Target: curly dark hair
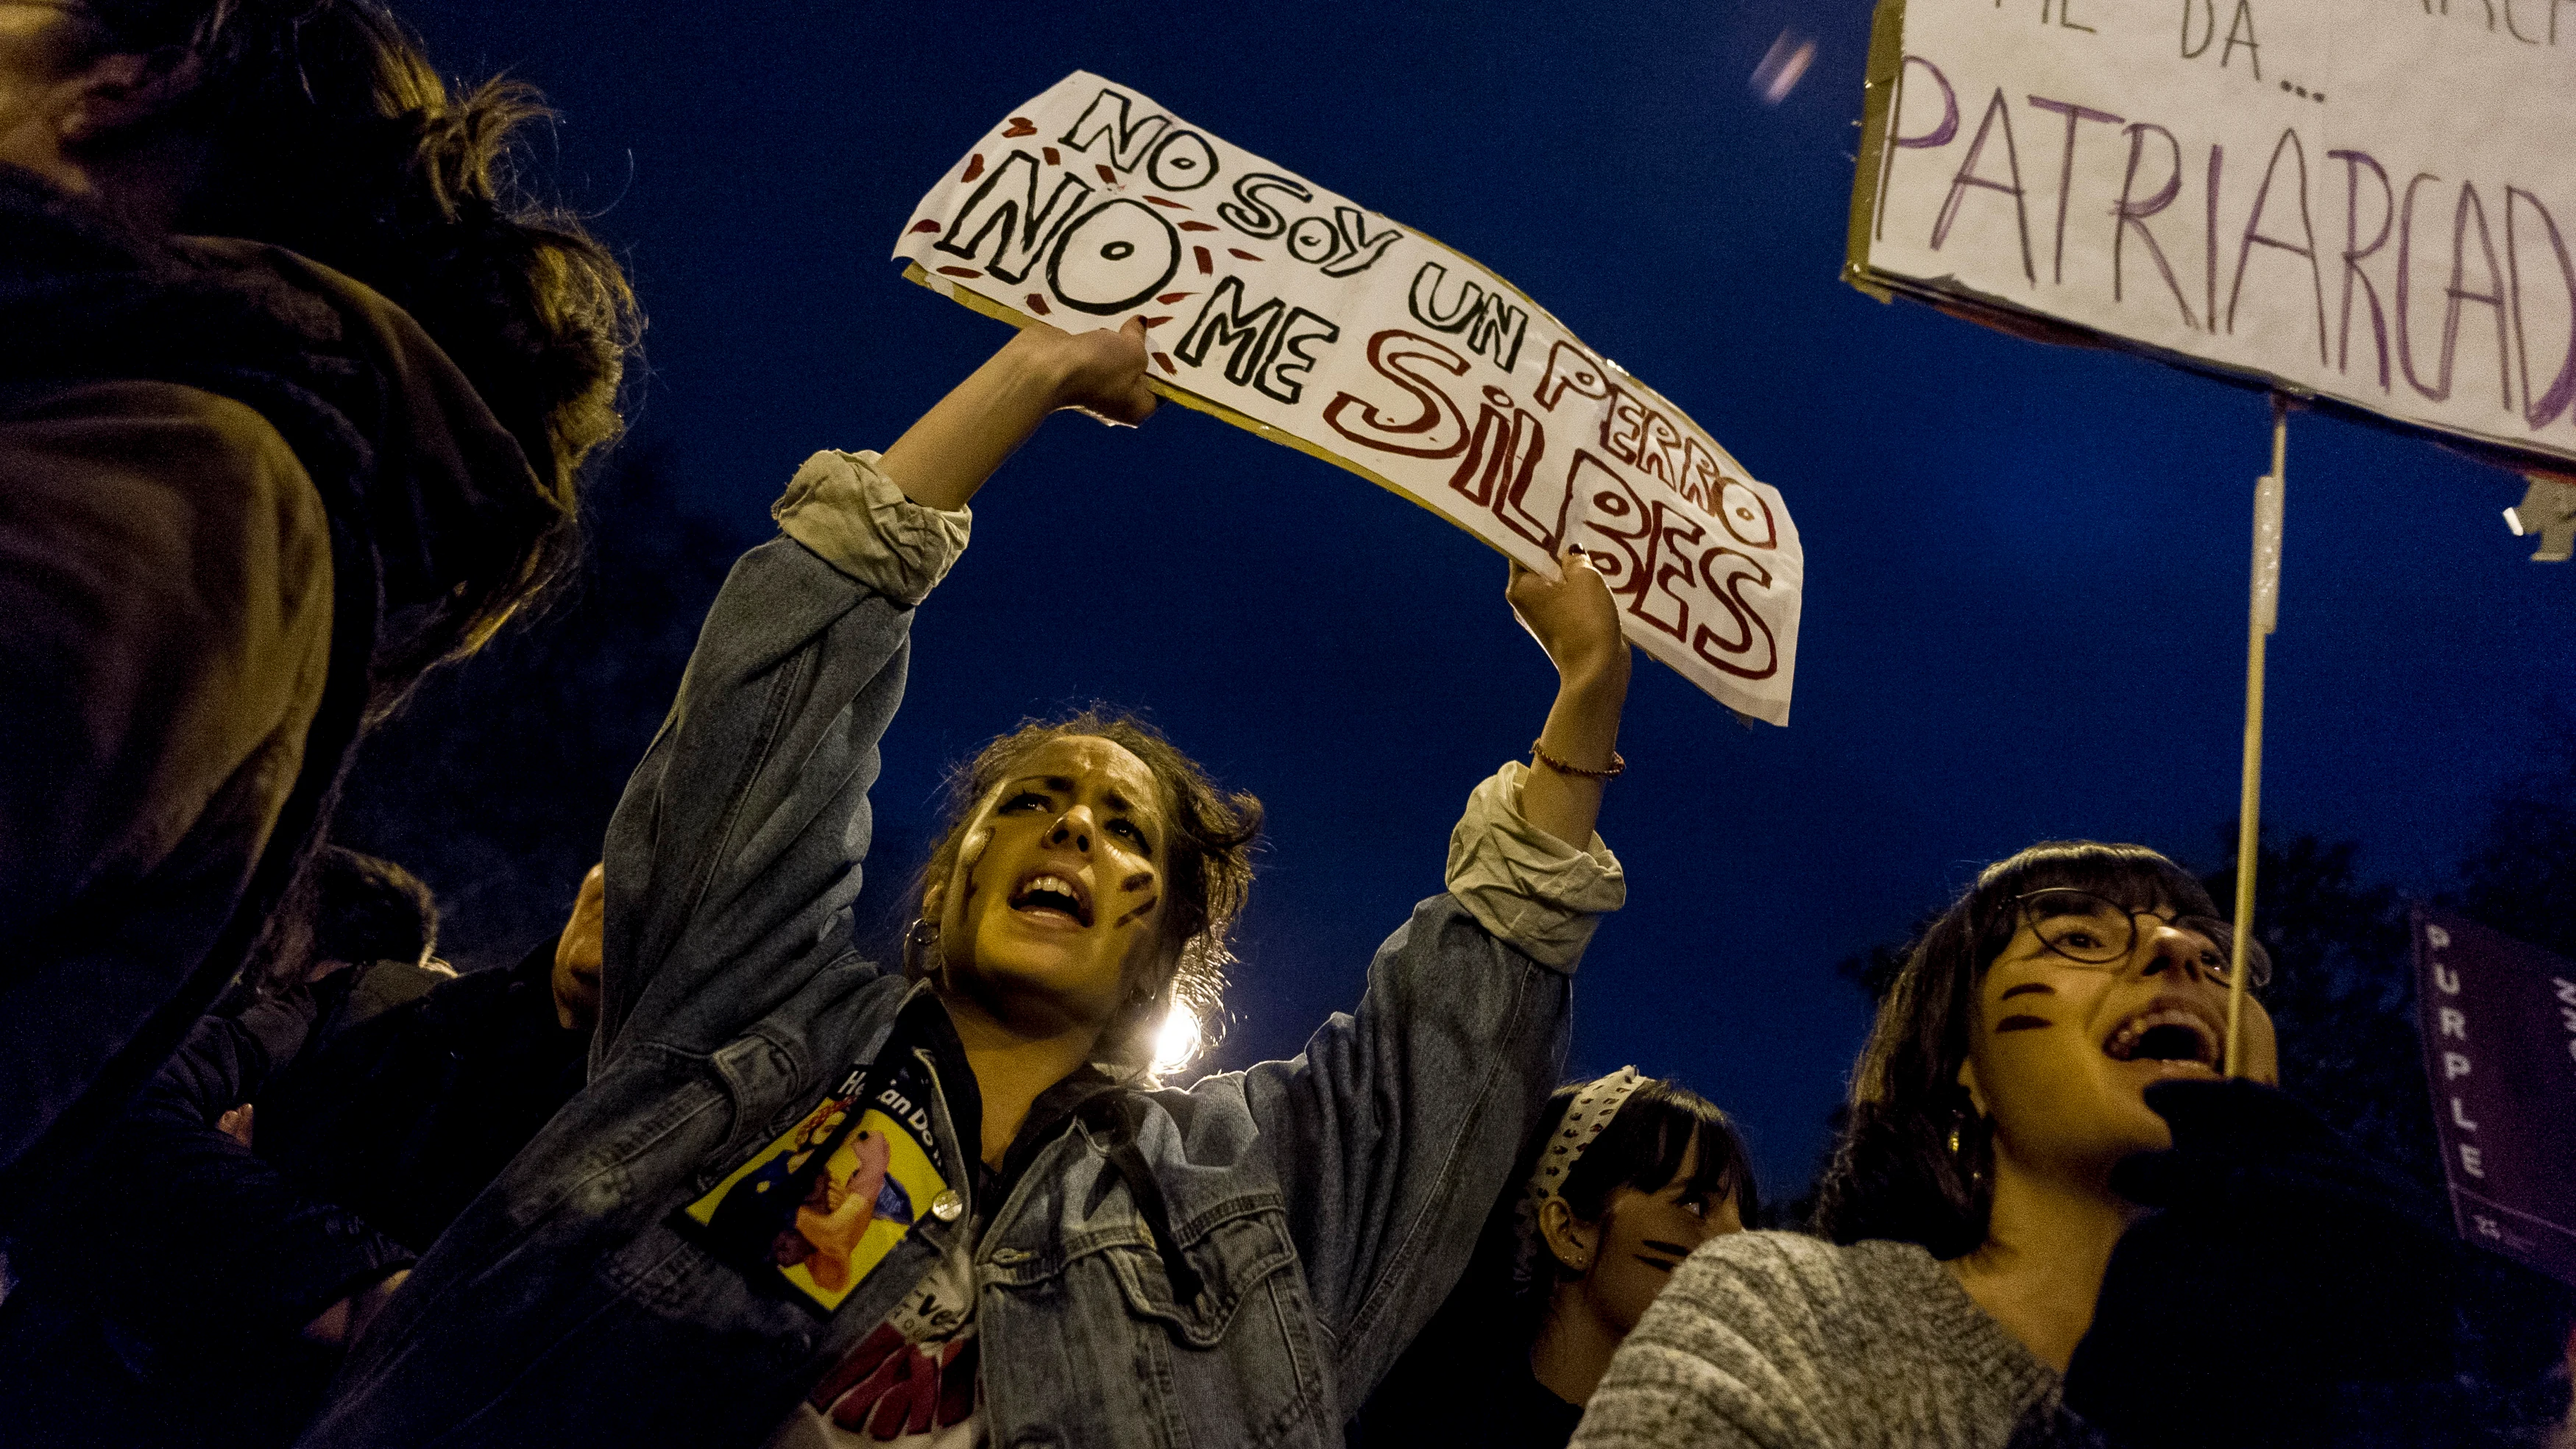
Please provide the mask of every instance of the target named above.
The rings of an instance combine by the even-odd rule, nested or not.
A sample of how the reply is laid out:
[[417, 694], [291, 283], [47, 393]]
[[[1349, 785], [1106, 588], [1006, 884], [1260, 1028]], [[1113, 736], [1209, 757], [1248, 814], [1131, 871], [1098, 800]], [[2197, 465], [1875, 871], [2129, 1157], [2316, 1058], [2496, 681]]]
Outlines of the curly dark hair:
[[2088, 891], [2133, 909], [2171, 909], [2185, 915], [2218, 915], [2202, 883], [2167, 857], [2141, 845], [2046, 841], [1986, 867], [1970, 887], [1924, 929], [1880, 1000], [1870, 1033], [1853, 1071], [1847, 1122], [1818, 1190], [1814, 1229], [1838, 1243], [1883, 1238], [1920, 1244], [1940, 1260], [1961, 1256], [1984, 1242], [1991, 1208], [1992, 1127], [1975, 1112], [1957, 1078], [1974, 1036], [1976, 986], [2020, 927], [2014, 898], [2035, 889], [2068, 888]]
[[[1130, 1005], [1105, 1028], [1093, 1056], [1103, 1063], [1141, 1072], [1151, 1060], [1154, 1033], [1172, 1003], [1188, 1007], [1211, 1041], [1220, 1031], [1232, 929], [1248, 897], [1253, 871], [1251, 856], [1262, 825], [1262, 806], [1254, 794], [1222, 791], [1200, 766], [1151, 725], [1131, 714], [1096, 706], [1052, 719], [1032, 719], [990, 742], [950, 774], [940, 842], [920, 877], [923, 888], [951, 877], [968, 828], [985, 802], [1037, 748], [1053, 740], [1076, 737], [1104, 738], [1136, 755], [1161, 786], [1169, 836], [1165, 860], [1170, 902], [1163, 918], [1165, 978], [1130, 991]], [[906, 969], [917, 977], [924, 969], [912, 942], [906, 942]]]
[[376, 0], [91, 0], [77, 12], [86, 52], [185, 56], [199, 71], [189, 94], [157, 123], [204, 138], [207, 170], [177, 222], [183, 230], [279, 245], [359, 279], [407, 311], [472, 382], [479, 396], [518, 441], [556, 516], [481, 577], [467, 580], [443, 611], [383, 663], [396, 678], [473, 649], [578, 556], [577, 482], [585, 460], [622, 430], [621, 383], [643, 324], [618, 261], [569, 212], [537, 203], [519, 182], [515, 142], [530, 123], [551, 116], [533, 87], [496, 78], [452, 95], [414, 35]]

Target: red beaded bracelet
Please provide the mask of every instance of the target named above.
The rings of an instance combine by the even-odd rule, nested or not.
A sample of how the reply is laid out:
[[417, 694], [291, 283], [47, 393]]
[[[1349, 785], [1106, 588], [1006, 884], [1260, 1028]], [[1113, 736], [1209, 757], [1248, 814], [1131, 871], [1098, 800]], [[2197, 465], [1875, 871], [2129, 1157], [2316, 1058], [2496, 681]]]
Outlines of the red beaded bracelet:
[[1562, 774], [1595, 780], [1608, 780], [1622, 774], [1626, 767], [1624, 759], [1614, 750], [1609, 768], [1602, 770], [1586, 769], [1572, 765], [1553, 756], [1545, 751], [1540, 741], [1534, 740], [1531, 749], [1537, 762]]

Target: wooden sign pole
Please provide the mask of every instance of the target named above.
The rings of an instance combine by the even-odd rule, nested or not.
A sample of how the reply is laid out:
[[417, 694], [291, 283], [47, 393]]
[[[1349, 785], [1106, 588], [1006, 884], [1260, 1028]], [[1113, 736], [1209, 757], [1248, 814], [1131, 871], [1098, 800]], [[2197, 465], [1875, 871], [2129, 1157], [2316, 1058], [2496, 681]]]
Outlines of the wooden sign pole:
[[2256, 874], [2267, 637], [2276, 629], [2285, 471], [2287, 398], [2277, 391], [2271, 395], [2272, 433], [2272, 469], [2257, 484], [2247, 658], [2247, 690], [2230, 986], [2224, 1063], [2227, 1076], [2242, 1076], [2241, 1023], [2247, 982]]

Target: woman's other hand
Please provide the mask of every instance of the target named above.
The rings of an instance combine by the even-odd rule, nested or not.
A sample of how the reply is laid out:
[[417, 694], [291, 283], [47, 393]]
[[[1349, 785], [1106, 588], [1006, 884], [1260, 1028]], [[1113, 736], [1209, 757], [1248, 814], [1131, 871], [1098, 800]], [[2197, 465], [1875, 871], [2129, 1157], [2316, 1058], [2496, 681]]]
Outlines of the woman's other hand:
[[344, 1350], [359, 1340], [381, 1312], [391, 1297], [407, 1279], [411, 1270], [405, 1268], [393, 1271], [375, 1283], [330, 1305], [303, 1328], [302, 1335], [307, 1342], [331, 1348]]
[[1553, 579], [1513, 561], [1506, 595], [1516, 617], [1542, 646], [1564, 682], [1625, 682], [1630, 666], [1630, 651], [1622, 633], [1616, 604], [1603, 578], [1580, 547], [1569, 547], [1562, 560], [1560, 577]]
[[1615, 749], [1630, 671], [1631, 651], [1622, 634], [1617, 606], [1603, 579], [1580, 548], [1568, 548], [1555, 580], [1514, 562], [1506, 595], [1515, 615], [1540, 644], [1558, 671], [1559, 689], [1533, 753], [1534, 762], [1520, 803], [1527, 822], [1577, 850], [1590, 847], [1606, 781], [1622, 767]]
[[[2075, 1350], [2065, 1385], [2066, 1403], [2122, 1447], [2348, 1444], [2367, 1431], [2359, 1421], [2397, 1385], [2396, 1401], [2422, 1403], [2427, 1386], [2452, 1381], [2463, 1280], [2459, 1244], [2446, 1211], [2403, 1174], [2370, 1158], [2328, 1128], [2313, 1111], [2275, 1089], [2247, 1080], [2172, 1080], [2148, 1087], [2145, 1100], [2172, 1125], [2174, 1147], [2122, 1161], [2111, 1176], [2111, 1188], [2154, 1213], [2126, 1230], [2111, 1258], [2089, 1330]], [[2420, 1443], [2414, 1433], [2399, 1430], [2367, 1442]]]
[[604, 864], [593, 864], [579, 887], [574, 908], [558, 940], [550, 977], [556, 1020], [567, 1031], [592, 1031], [598, 1019], [604, 962]]

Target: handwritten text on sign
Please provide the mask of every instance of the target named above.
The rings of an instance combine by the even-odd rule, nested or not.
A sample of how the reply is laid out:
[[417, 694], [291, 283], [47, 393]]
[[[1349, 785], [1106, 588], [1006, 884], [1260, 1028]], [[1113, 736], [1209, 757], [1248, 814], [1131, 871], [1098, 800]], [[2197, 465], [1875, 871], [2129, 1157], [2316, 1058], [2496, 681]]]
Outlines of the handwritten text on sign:
[[2464, 1238], [2576, 1286], [2576, 1180], [2567, 1169], [2576, 1159], [2576, 964], [2445, 913], [2419, 908], [2413, 913], [2420, 1011], [2435, 1118], [2458, 1225]]
[[2040, 314], [2186, 359], [2287, 384], [2407, 422], [2529, 452], [2576, 458], [2576, 158], [2576, 3], [2509, 0], [1881, 0], [1851, 238], [1851, 275], [1858, 284]]
[[1799, 538], [1783, 503], [1675, 406], [1578, 342], [1554, 317], [1474, 261], [1176, 118], [1139, 93], [1077, 71], [992, 129], [920, 203], [896, 250], [925, 282], [991, 312], [1081, 329], [1147, 319], [1155, 380], [1176, 397], [1352, 470], [1433, 509], [1524, 564], [1549, 570], [1567, 543], [1584, 545], [1624, 605], [1629, 639], [1739, 712], [1782, 724], [1788, 718], [1803, 569]]

